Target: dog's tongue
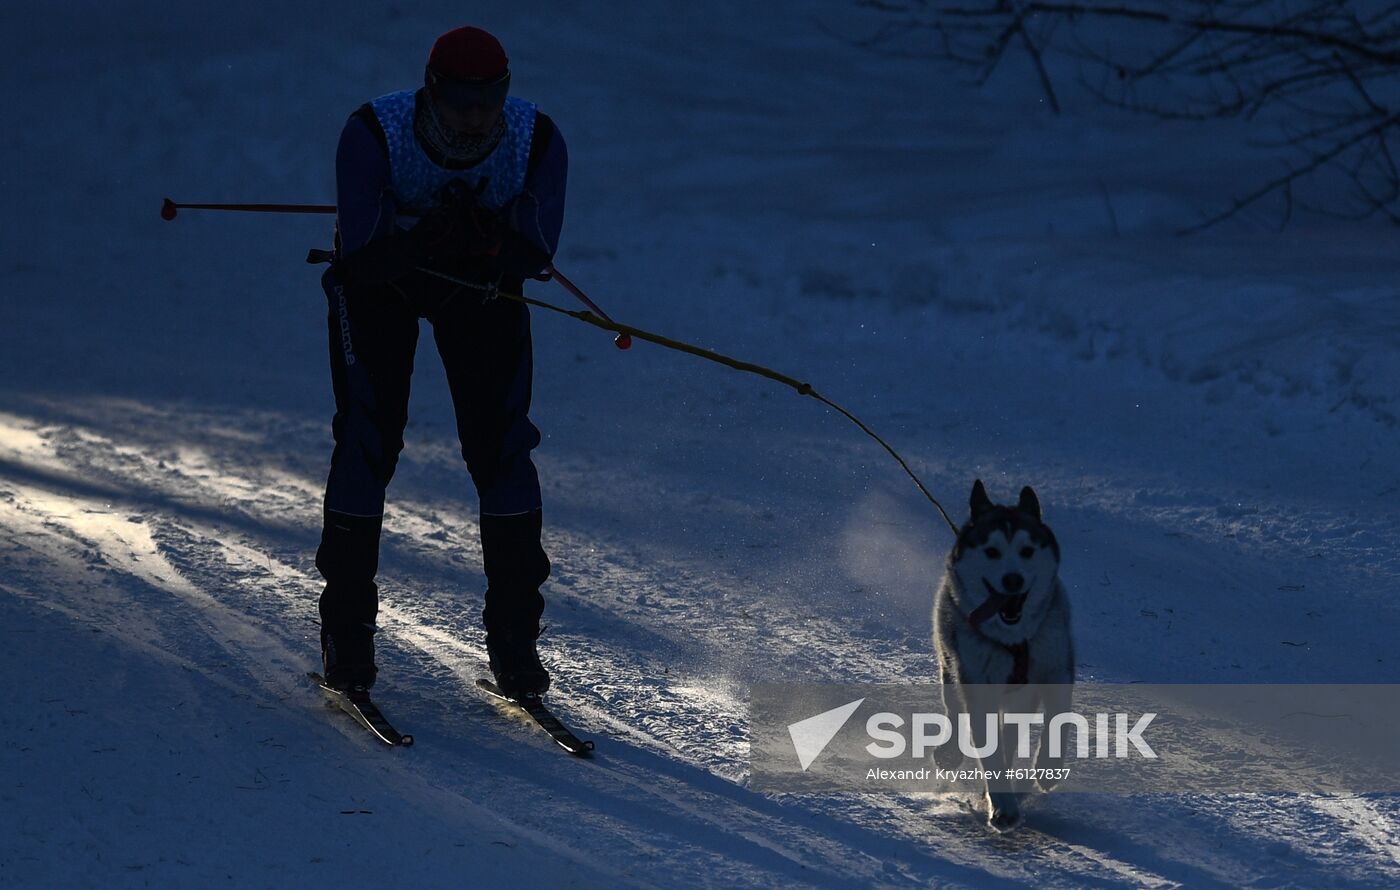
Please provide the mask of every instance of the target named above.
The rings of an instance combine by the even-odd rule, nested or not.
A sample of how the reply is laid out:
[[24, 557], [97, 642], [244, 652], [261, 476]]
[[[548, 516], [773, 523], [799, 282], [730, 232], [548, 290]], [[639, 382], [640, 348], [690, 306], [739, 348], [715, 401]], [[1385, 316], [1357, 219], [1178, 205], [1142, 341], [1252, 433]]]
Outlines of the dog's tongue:
[[999, 612], [1002, 608], [1012, 597], [1007, 595], [989, 591], [988, 598], [974, 610], [969, 619], [973, 626], [977, 627]]

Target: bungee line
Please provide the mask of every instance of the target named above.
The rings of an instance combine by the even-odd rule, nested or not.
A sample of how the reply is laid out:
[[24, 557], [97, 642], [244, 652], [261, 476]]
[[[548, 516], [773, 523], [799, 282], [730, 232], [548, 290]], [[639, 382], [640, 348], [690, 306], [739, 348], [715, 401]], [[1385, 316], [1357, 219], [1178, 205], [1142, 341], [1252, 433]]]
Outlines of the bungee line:
[[721, 353], [601, 317], [590, 310], [570, 310], [543, 300], [497, 290], [491, 287], [469, 282], [427, 267], [416, 267], [421, 271], [459, 285], [486, 292], [494, 292], [495, 296], [562, 314], [591, 325], [622, 335], [634, 337], [660, 346], [708, 360], [739, 371], [758, 375], [792, 388], [800, 395], [811, 397], [838, 412], [881, 446], [895, 460], [924, 496], [938, 511], [956, 537], [958, 527], [941, 503], [936, 499], [903, 458], [889, 443], [848, 410], [817, 391], [809, 384], [761, 365], [736, 359]]

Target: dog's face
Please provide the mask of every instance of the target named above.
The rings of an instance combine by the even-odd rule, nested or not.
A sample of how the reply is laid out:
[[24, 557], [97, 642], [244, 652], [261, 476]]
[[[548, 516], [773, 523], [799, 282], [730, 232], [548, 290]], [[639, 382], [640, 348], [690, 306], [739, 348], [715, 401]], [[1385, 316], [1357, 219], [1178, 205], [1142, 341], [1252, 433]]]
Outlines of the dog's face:
[[1024, 487], [1015, 508], [993, 504], [979, 479], [974, 484], [970, 501], [971, 517], [961, 530], [950, 559], [950, 566], [958, 578], [967, 601], [960, 604], [976, 624], [989, 631], [997, 624], [1012, 634], [1027, 612], [1038, 617], [1053, 595], [1060, 561], [1059, 548], [1052, 531], [1042, 522], [1039, 501], [1032, 488]]

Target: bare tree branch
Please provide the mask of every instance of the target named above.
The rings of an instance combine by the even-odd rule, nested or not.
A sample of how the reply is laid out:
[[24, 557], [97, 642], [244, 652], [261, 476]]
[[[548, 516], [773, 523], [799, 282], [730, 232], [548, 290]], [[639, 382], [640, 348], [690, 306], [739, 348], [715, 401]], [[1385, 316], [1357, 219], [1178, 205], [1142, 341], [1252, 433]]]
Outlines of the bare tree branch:
[[1061, 114], [1061, 108], [1042, 58], [1040, 51], [1031, 38], [1025, 27], [1024, 20], [1019, 20], [1017, 30], [1022, 42], [1036, 69], [1042, 86], [1053, 113], [1057, 116]]
[[[1400, 49], [1373, 46], [1326, 31], [1309, 29], [1280, 24], [1257, 24], [1212, 18], [1174, 16], [1170, 13], [1122, 6], [1103, 6], [1090, 4], [1029, 2], [1019, 6], [1021, 13], [1033, 12], [1074, 17], [1095, 17], [1129, 19], [1200, 31], [1207, 31], [1275, 38], [1291, 38], [1307, 45], [1331, 47], [1359, 57], [1389, 65], [1400, 65]], [[997, 9], [971, 9], [943, 7], [938, 10], [941, 15], [977, 17], [1003, 14]]]
[[1316, 155], [1305, 165], [1292, 169], [1287, 173], [1257, 188], [1243, 197], [1234, 199], [1230, 208], [1207, 218], [1199, 224], [1179, 230], [1178, 234], [1190, 234], [1201, 231], [1222, 221], [1274, 191], [1281, 190], [1288, 194], [1297, 180], [1333, 160], [1349, 149], [1372, 137], [1400, 124], [1400, 113], [1385, 119], [1357, 135], [1333, 146], [1329, 149]]
[[[1080, 64], [1078, 83], [1099, 101], [1117, 108], [1173, 120], [1196, 121], [1234, 117], [1280, 128], [1286, 144], [1302, 156], [1287, 172], [1232, 200], [1230, 208], [1185, 231], [1198, 231], [1227, 219], [1272, 193], [1281, 197], [1285, 222], [1296, 208], [1312, 208], [1295, 190], [1309, 177], [1317, 177], [1326, 205], [1356, 219], [1378, 216], [1394, 222], [1400, 217], [1400, 177], [1389, 140], [1400, 140], [1400, 123], [1393, 107], [1400, 102], [1400, 4], [1356, 0], [1166, 0], [1153, 4], [1000, 0], [942, 3], [931, 0], [857, 0], [857, 5], [888, 19], [872, 36], [856, 43], [883, 51], [917, 44], [915, 54], [964, 67], [984, 84], [1015, 45], [1025, 53], [1053, 112], [1060, 115], [1063, 105], [1052, 79], [1051, 55]], [[1349, 177], [1353, 188], [1321, 187], [1327, 176]]]

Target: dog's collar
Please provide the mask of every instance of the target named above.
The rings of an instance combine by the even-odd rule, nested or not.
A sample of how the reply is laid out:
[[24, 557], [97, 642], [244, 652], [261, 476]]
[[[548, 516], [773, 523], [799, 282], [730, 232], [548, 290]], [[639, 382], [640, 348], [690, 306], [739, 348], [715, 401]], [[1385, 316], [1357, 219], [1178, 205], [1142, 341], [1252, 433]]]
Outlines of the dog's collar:
[[[1024, 685], [1028, 682], [1029, 668], [1029, 641], [1025, 640], [1015, 643], [1009, 644], [993, 640], [1013, 656], [1013, 668], [1006, 682], [1010, 686]], [[987, 599], [968, 616], [972, 626], [976, 628], [999, 612], [1002, 606], [1010, 597], [1003, 594], [990, 593]]]

